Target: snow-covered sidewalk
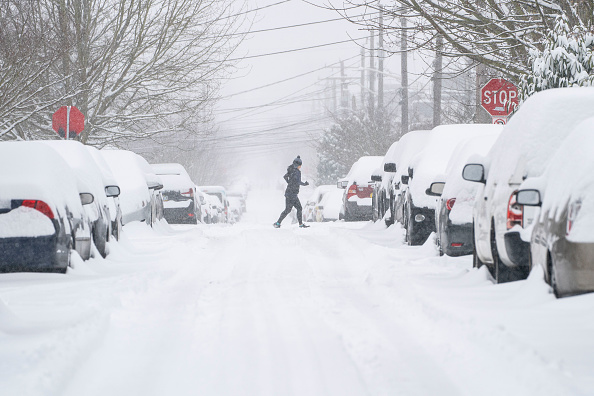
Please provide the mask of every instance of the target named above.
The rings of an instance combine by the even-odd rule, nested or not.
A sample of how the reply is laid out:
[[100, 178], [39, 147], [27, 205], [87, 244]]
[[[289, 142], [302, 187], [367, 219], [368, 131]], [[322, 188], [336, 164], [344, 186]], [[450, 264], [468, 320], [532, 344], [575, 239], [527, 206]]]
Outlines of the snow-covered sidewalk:
[[367, 223], [315, 223], [308, 229], [299, 229], [287, 219], [280, 230], [270, 226], [284, 206], [281, 192], [254, 192], [250, 197], [244, 222], [233, 225], [170, 226], [162, 224], [154, 230], [140, 224], [126, 226], [122, 242], [111, 245], [109, 258], [77, 263], [67, 274], [0, 274], [0, 395], [309, 395], [531, 395], [590, 394], [594, 386], [594, 318], [594, 294], [555, 300], [537, 272], [526, 281], [494, 286], [484, 270], [471, 270], [471, 257], [454, 258], [439, 257], [430, 242], [421, 247], [402, 246], [402, 229]]

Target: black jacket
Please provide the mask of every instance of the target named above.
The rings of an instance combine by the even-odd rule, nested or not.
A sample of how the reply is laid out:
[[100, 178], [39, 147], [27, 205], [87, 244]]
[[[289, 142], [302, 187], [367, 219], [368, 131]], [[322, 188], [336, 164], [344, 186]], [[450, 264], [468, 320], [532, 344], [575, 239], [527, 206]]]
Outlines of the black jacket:
[[297, 197], [301, 185], [308, 185], [301, 181], [301, 172], [298, 168], [291, 164], [287, 169], [287, 173], [283, 176], [285, 180], [288, 184], [285, 193], [285, 197]]

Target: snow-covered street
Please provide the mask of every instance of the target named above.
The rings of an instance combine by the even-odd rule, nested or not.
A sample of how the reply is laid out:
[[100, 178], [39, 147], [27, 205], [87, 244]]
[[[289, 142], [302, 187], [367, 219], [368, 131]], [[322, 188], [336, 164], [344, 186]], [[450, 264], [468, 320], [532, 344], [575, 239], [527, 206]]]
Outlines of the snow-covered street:
[[532, 273], [528, 280], [494, 286], [485, 268], [472, 270], [472, 257], [439, 257], [431, 241], [420, 247], [403, 246], [403, 229], [370, 223], [313, 223], [309, 229], [300, 229], [287, 218], [279, 230], [271, 226], [285, 205], [281, 191], [252, 191], [243, 221], [233, 225], [170, 226], [164, 223], [153, 229], [141, 224], [126, 225], [121, 242], [111, 244], [108, 259], [75, 260], [75, 267], [66, 274], [0, 274], [0, 395], [24, 395], [143, 395], [587, 395], [594, 389], [594, 294], [556, 300], [539, 273]]

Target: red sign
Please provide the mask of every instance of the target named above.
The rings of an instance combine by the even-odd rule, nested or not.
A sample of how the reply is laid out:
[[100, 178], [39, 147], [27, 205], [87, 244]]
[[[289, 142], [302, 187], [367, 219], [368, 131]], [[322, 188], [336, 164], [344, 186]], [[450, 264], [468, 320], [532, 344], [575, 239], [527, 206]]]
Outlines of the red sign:
[[[82, 112], [74, 106], [62, 106], [53, 114], [52, 121], [52, 126], [55, 132], [63, 138], [67, 139], [76, 136], [82, 132], [84, 128], [84, 116]], [[68, 131], [68, 135], [67, 137], [66, 131]]]
[[481, 88], [481, 105], [492, 117], [508, 117], [518, 105], [518, 91], [516, 86], [510, 82], [504, 79], [499, 79], [493, 78]]

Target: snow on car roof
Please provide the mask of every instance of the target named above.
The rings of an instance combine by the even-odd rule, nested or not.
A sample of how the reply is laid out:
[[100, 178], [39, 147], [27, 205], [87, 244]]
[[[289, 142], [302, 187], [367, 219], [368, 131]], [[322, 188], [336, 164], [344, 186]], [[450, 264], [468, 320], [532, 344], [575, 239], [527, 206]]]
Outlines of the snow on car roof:
[[151, 167], [158, 176], [159, 174], [165, 190], [172, 190], [187, 191], [195, 186], [189, 175], [183, 165], [176, 163], [162, 163], [158, 164], [151, 164]]
[[448, 163], [456, 147], [462, 142], [477, 136], [487, 134], [491, 134], [495, 131], [500, 129], [500, 126], [489, 124], [456, 124], [436, 126], [428, 135], [425, 146], [421, 152], [412, 159], [411, 164], [414, 170], [412, 180], [409, 184], [410, 193], [416, 206], [434, 208], [436, 204], [436, 197], [428, 196], [425, 192], [432, 182], [434, 182], [437, 176], [445, 174]]
[[131, 213], [145, 206], [150, 200], [150, 198], [145, 170], [138, 158], [140, 156], [130, 151], [124, 150], [101, 149], [100, 151], [114, 174], [120, 188], [120, 205], [124, 214]]
[[[581, 208], [574, 222], [568, 239], [574, 242], [594, 242], [594, 237], [592, 230], [594, 226], [594, 116], [579, 124], [564, 140], [548, 164], [547, 169], [539, 179], [545, 185], [541, 212], [543, 216], [548, 211], [550, 217], [558, 217], [567, 203], [581, 201]], [[529, 178], [526, 183], [532, 182]]]
[[371, 180], [371, 176], [374, 171], [381, 165], [383, 160], [383, 156], [363, 156], [353, 164], [351, 168], [346, 177], [349, 183], [366, 184]]
[[85, 145], [85, 147], [91, 155], [95, 161], [95, 162], [101, 171], [103, 179], [104, 186], [117, 185], [117, 181], [111, 170], [109, 166], [100, 152], [97, 148], [91, 146]]
[[105, 194], [105, 186], [103, 183], [103, 177], [100, 169], [83, 144], [77, 141], [69, 140], [45, 140], [40, 143], [47, 145], [57, 152], [73, 170], [78, 180], [79, 188], [79, 192], [89, 192], [93, 194], [96, 201], [102, 205], [107, 205], [107, 198]]
[[0, 200], [21, 199], [35, 199], [44, 201], [54, 210], [64, 215], [63, 207], [67, 206], [70, 211], [78, 217], [82, 212], [82, 206], [80, 201], [78, 187], [72, 170], [56, 151], [40, 142], [0, 142], [0, 187]]
[[[394, 179], [396, 182], [400, 182], [400, 176], [408, 173], [408, 165], [413, 157], [422, 150], [423, 146], [430, 131], [428, 130], [414, 130], [416, 131], [411, 131], [402, 136], [395, 144], [394, 151], [389, 153], [391, 161], [384, 160], [384, 163], [393, 162], [396, 164], [396, 173]], [[381, 183], [385, 188], [390, 181], [388, 178], [383, 178]], [[386, 158], [389, 156], [386, 153]]]
[[[574, 87], [551, 89], [536, 93], [525, 101], [514, 116], [510, 120], [487, 156], [487, 160], [489, 167], [488, 183], [508, 183], [511, 176], [515, 173], [520, 177], [519, 182], [525, 177], [534, 177], [542, 174], [548, 162], [563, 140], [581, 121], [594, 116], [594, 87]], [[514, 172], [517, 166], [523, 167], [518, 172]]]

